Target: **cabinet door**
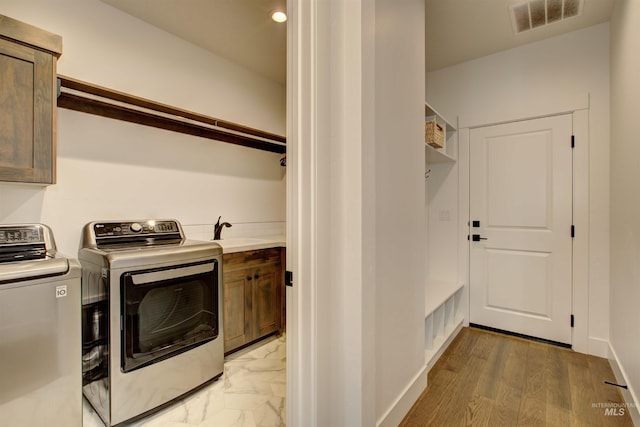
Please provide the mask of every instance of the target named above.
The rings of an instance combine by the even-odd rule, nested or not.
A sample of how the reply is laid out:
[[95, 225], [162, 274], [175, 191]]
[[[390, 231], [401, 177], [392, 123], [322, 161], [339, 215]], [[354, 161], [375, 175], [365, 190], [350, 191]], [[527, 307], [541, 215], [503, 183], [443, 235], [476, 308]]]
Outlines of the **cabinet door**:
[[279, 300], [280, 298], [279, 288], [280, 276], [280, 269], [279, 265], [274, 264], [272, 265], [262, 266], [254, 271], [252, 287], [252, 311], [253, 317], [252, 322], [254, 339], [262, 337], [279, 329], [281, 317]]
[[230, 351], [243, 345], [251, 340], [250, 333], [251, 312], [250, 301], [251, 296], [250, 294], [251, 288], [246, 277], [251, 277], [251, 270], [237, 270], [229, 273], [224, 273], [223, 286], [223, 294], [224, 308], [223, 319], [224, 341], [224, 349], [225, 353]]
[[36, 183], [53, 183], [55, 179], [54, 174], [55, 149], [53, 137], [54, 121], [54, 94], [55, 58], [50, 54], [0, 39], [0, 181], [10, 181]]

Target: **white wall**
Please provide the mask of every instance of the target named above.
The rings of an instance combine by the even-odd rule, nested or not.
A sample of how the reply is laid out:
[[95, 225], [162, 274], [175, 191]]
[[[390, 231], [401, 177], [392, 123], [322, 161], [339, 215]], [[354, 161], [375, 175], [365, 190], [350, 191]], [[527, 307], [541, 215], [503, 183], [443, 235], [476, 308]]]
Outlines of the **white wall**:
[[[626, 383], [629, 387], [636, 405], [640, 404], [638, 397], [640, 390], [640, 341], [638, 334], [640, 327], [640, 311], [637, 306], [640, 301], [640, 194], [638, 187], [640, 180], [640, 144], [638, 140], [640, 133], [640, 121], [637, 116], [640, 111], [640, 58], [637, 53], [640, 48], [640, 3], [634, 0], [616, 1], [611, 21], [611, 228], [611, 310], [610, 339], [612, 352], [624, 373]], [[634, 414], [638, 413], [637, 405]]]
[[396, 426], [426, 386], [424, 351], [424, 289], [426, 276], [425, 207], [423, 126], [424, 114], [424, 0], [362, 0], [291, 0], [288, 4], [291, 59], [288, 80], [290, 150], [288, 154], [291, 202], [288, 229], [288, 265], [295, 272], [295, 285], [287, 290], [288, 318], [287, 332], [288, 372], [295, 372], [294, 379], [287, 384], [288, 424], [310, 426]]
[[[58, 174], [56, 186], [42, 187], [0, 183], [0, 223], [40, 221], [52, 226], [60, 250], [70, 255], [76, 255], [81, 227], [90, 220], [125, 218], [168, 217], [178, 219], [185, 225], [212, 225], [220, 214], [230, 223], [285, 222], [285, 195], [284, 168], [279, 166], [280, 155], [98, 117], [58, 108]], [[58, 65], [58, 73], [67, 76], [211, 116], [280, 134], [285, 133], [285, 87], [196, 47], [96, 0], [3, 0], [1, 13], [63, 36], [63, 53]]]
[[376, 104], [375, 147], [375, 245], [376, 292], [375, 296], [376, 330], [375, 360], [376, 372], [376, 414], [379, 421], [383, 419], [388, 426], [397, 423], [396, 412], [403, 412], [402, 404], [413, 403], [426, 384], [425, 362], [424, 299], [426, 280], [425, 180], [424, 117], [425, 66], [424, 51], [424, 0], [402, 1], [376, 0], [375, 90]]
[[589, 352], [606, 356], [606, 344], [609, 338], [609, 206], [609, 65], [608, 24], [601, 24], [589, 28], [428, 73], [427, 80], [427, 101], [451, 121], [457, 116], [462, 120], [482, 124], [483, 120], [510, 120], [526, 117], [518, 115], [546, 102], [582, 94], [589, 94], [589, 141], [576, 141], [589, 144], [589, 296]]
[[427, 184], [427, 230], [429, 279], [454, 283], [459, 282], [458, 259], [458, 162], [431, 163], [426, 166], [430, 171], [426, 180]]
[[287, 3], [288, 15], [289, 58], [287, 83], [288, 135], [288, 172], [287, 265], [294, 273], [294, 286], [287, 289], [287, 424], [297, 426], [367, 426], [375, 424], [375, 334], [375, 261], [369, 254], [375, 254], [376, 235], [372, 232], [374, 196], [369, 191], [374, 185], [372, 159], [374, 127], [373, 99], [374, 94], [373, 30], [375, 23], [374, 0], [291, 0]]

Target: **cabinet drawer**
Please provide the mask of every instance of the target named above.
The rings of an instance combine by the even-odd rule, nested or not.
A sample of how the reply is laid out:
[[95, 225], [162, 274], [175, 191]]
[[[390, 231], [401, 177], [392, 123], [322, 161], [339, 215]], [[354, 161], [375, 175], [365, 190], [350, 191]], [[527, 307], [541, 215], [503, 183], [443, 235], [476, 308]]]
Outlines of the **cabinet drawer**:
[[227, 254], [223, 254], [223, 271], [225, 272], [258, 266], [263, 264], [276, 263], [280, 263], [280, 248], [270, 248]]

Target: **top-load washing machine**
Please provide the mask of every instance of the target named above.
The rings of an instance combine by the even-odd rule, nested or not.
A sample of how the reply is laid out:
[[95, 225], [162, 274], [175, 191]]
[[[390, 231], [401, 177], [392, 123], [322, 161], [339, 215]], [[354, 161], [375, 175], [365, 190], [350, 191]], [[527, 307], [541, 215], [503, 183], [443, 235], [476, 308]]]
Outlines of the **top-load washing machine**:
[[52, 232], [49, 227], [41, 224], [16, 224], [12, 225], [0, 225], [0, 426], [59, 427], [82, 427], [81, 358], [81, 270], [78, 261], [64, 256], [57, 252]]

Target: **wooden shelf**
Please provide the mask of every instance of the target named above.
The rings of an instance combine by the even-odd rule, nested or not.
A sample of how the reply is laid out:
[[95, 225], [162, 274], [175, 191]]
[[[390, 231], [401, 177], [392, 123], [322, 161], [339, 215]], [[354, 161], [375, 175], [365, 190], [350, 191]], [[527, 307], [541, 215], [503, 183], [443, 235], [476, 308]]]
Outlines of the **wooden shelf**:
[[60, 93], [57, 100], [58, 107], [87, 113], [181, 133], [282, 154], [286, 152], [286, 141], [285, 137], [234, 123], [199, 114], [121, 92], [62, 76], [58, 76], [60, 87]]

